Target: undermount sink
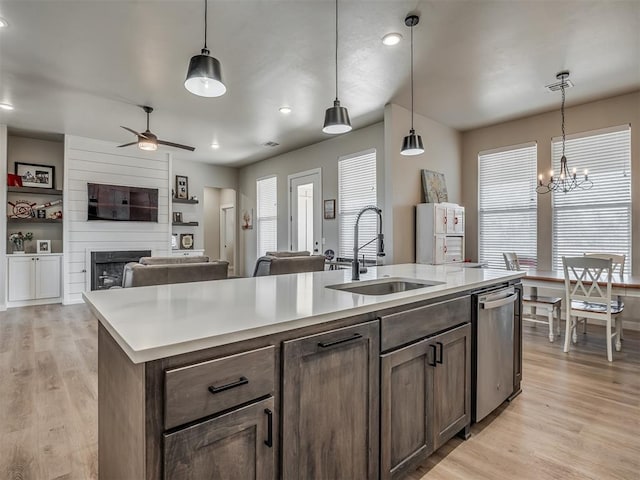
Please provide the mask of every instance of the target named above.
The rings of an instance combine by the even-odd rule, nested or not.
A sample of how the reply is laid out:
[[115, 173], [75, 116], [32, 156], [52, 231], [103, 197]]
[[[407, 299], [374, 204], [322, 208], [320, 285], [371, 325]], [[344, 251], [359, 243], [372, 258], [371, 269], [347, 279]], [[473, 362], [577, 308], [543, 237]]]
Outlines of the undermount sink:
[[429, 287], [443, 284], [444, 282], [431, 281], [425, 280], [408, 279], [393, 277], [388, 278], [359, 282], [352, 282], [341, 284], [331, 285], [325, 286], [328, 288], [353, 293], [365, 295], [385, 295]]

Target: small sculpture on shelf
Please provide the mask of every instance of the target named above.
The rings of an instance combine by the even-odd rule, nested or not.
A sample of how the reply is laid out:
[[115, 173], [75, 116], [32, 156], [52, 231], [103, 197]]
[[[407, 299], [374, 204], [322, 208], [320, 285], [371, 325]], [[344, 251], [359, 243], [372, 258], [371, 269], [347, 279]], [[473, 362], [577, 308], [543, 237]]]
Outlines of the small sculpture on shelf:
[[24, 253], [24, 240], [29, 241], [33, 239], [33, 235], [32, 232], [27, 232], [23, 234], [22, 232], [14, 232], [9, 235], [9, 240], [12, 245], [12, 253], [16, 254], [17, 253]]

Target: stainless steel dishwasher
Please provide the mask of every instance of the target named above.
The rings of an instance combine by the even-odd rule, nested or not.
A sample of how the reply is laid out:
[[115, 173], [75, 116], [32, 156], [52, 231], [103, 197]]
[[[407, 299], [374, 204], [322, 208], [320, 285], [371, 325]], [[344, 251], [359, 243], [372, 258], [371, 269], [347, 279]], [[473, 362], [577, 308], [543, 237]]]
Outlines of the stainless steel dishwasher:
[[476, 375], [475, 390], [475, 421], [479, 421], [489, 414], [513, 393], [514, 377], [514, 309], [518, 294], [513, 286], [480, 293], [476, 295], [475, 350]]

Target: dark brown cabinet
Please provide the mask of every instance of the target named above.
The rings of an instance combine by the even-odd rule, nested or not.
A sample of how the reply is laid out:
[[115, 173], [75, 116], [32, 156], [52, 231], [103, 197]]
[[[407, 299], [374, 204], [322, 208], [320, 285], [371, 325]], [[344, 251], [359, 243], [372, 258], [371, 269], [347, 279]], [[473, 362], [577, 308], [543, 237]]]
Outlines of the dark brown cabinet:
[[275, 478], [275, 458], [273, 445], [275, 441], [274, 423], [274, 398], [270, 397], [266, 399], [169, 434], [164, 434], [164, 480], [214, 479], [245, 480], [271, 480]]
[[350, 327], [343, 328], [290, 341], [283, 342], [282, 441], [282, 475], [285, 480], [314, 479], [378, 479], [379, 357], [379, 339], [378, 322], [374, 321]]
[[381, 479], [400, 478], [470, 423], [471, 377], [471, 328], [468, 323], [452, 330], [423, 340], [387, 354], [381, 356]]

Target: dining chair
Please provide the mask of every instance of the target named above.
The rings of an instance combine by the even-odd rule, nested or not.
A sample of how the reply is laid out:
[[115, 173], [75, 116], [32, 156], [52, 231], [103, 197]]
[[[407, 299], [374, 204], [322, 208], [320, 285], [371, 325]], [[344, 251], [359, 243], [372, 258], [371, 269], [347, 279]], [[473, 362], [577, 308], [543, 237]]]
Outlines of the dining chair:
[[[523, 307], [530, 308], [530, 315], [523, 315], [522, 319], [534, 323], [546, 324], [549, 328], [549, 341], [554, 343], [555, 335], [559, 336], [560, 332], [561, 305], [562, 299], [558, 297], [554, 297], [533, 295], [523, 295], [522, 301]], [[507, 270], [520, 270], [520, 265], [516, 252], [504, 252], [503, 256], [505, 264]], [[547, 317], [545, 321], [538, 318], [537, 314], [539, 310]]]
[[[566, 324], [564, 352], [569, 352], [570, 342], [577, 343], [576, 328], [580, 319], [597, 319], [606, 322], [606, 332], [607, 354], [608, 361], [612, 363], [612, 339], [615, 339], [616, 352], [621, 350], [621, 332], [622, 324], [619, 316], [624, 308], [624, 303], [617, 301], [612, 301], [612, 281], [613, 263], [610, 258], [595, 258], [586, 256], [576, 257], [566, 257], [562, 256], [563, 264], [566, 299]], [[615, 318], [615, 333], [612, 333], [612, 322]]]
[[[612, 259], [612, 274], [616, 276], [616, 270], [618, 271], [617, 276], [618, 274], [622, 280], [624, 273], [624, 267], [626, 258], [626, 254], [595, 253], [585, 253], [583, 256], [593, 258]], [[583, 322], [583, 334], [587, 334], [587, 319], [585, 318]], [[621, 324], [620, 340], [623, 341], [623, 329]], [[622, 296], [618, 295], [617, 298], [618, 302], [622, 302]], [[622, 319], [619, 320], [622, 322]]]

